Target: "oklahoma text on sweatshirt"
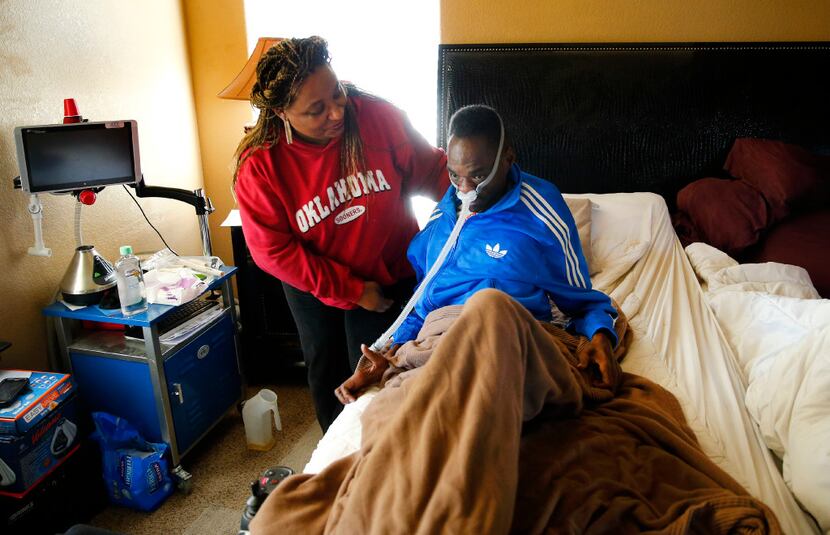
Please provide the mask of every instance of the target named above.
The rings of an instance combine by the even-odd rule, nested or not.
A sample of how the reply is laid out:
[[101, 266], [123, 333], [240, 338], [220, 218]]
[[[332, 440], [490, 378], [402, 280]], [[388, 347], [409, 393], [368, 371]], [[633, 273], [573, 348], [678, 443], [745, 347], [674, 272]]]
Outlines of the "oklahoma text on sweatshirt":
[[235, 189], [247, 245], [256, 264], [266, 272], [300, 290], [309, 292], [326, 304], [351, 310], [363, 292], [364, 281], [374, 281], [382, 285], [389, 285], [413, 273], [406, 256], [407, 246], [419, 229], [408, 197], [421, 194], [438, 200], [448, 186], [446, 156], [442, 150], [430, 146], [412, 127], [403, 113], [388, 102], [372, 97], [349, 97], [355, 107], [365, 158], [365, 168], [352, 176], [341, 176], [340, 165], [341, 136], [324, 145], [309, 144], [295, 137], [290, 146], [282, 139], [273, 145], [255, 151], [240, 168]]

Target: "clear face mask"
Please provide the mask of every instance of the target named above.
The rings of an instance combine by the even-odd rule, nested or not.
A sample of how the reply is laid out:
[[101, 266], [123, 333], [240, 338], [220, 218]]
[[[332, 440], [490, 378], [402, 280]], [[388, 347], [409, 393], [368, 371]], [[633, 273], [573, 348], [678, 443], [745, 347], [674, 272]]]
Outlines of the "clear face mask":
[[495, 176], [499, 166], [505, 137], [503, 123], [499, 115], [500, 129], [500, 139], [495, 161], [488, 176], [472, 190], [465, 193], [456, 190], [456, 197], [462, 201], [462, 209], [452, 230], [435, 261], [396, 320], [371, 346], [372, 350], [378, 352], [383, 349], [414, 307], [421, 297], [426, 287], [441, 267], [449, 253], [454, 246], [461, 230], [471, 212], [470, 205], [477, 197], [479, 192], [489, 184]]

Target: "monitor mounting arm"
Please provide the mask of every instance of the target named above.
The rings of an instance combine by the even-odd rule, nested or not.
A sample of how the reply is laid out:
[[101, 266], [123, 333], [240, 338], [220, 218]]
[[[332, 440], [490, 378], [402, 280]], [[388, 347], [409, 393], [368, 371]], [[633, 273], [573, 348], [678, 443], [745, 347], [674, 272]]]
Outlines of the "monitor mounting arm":
[[202, 244], [203, 255], [208, 256], [212, 256], [212, 252], [209, 227], [207, 216], [215, 210], [210, 200], [204, 193], [202, 189], [188, 190], [176, 188], [153, 186], [145, 186], [143, 176], [134, 184], [129, 185], [135, 189], [137, 197], [145, 198], [154, 197], [173, 199], [189, 204], [193, 206], [199, 219]]

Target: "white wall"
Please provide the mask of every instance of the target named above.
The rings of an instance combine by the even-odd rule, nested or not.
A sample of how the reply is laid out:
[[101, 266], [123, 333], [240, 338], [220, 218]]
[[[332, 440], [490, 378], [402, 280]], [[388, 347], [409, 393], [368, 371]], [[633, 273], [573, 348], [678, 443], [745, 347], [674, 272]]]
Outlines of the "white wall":
[[429, 141], [434, 144], [436, 139], [437, 97], [437, 62], [440, 24], [438, 0], [405, 1], [401, 0], [320, 0], [305, 2], [278, 2], [271, 0], [245, 0], [246, 23], [250, 53], [259, 37], [304, 37], [318, 35], [328, 40], [333, 68], [340, 78], [349, 81], [366, 90], [391, 101], [406, 112], [414, 126]]

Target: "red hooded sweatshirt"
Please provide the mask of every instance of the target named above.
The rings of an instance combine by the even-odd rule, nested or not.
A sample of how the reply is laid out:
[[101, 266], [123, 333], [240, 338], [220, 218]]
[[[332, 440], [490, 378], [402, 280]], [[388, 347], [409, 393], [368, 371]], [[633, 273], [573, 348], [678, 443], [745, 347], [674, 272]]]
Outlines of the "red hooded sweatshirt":
[[349, 99], [354, 105], [365, 158], [365, 168], [353, 176], [341, 177], [340, 162], [342, 136], [324, 145], [314, 145], [295, 138], [290, 146], [283, 139], [271, 146], [256, 150], [240, 167], [235, 188], [246, 243], [256, 264], [266, 272], [300, 290], [309, 292], [327, 305], [352, 310], [362, 294], [365, 280], [389, 285], [414, 273], [406, 257], [407, 248], [418, 228], [408, 197], [424, 195], [438, 201], [449, 185], [444, 152], [428, 144], [412, 127], [404, 113], [386, 101], [370, 97], [356, 96]]

